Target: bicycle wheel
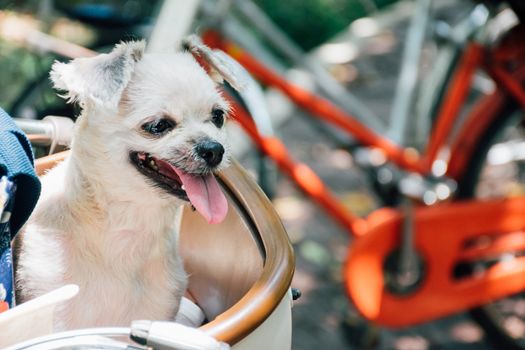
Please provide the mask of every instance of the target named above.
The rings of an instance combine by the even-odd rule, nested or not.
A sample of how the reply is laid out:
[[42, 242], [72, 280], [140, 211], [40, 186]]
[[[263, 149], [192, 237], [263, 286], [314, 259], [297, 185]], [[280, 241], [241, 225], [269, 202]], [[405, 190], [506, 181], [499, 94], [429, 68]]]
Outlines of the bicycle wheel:
[[[500, 109], [495, 117], [485, 131], [468, 163], [464, 176], [458, 180], [458, 199], [476, 198], [483, 199], [509, 197], [517, 195], [525, 195], [525, 148], [521, 152], [521, 147], [525, 147], [525, 125], [524, 113], [514, 102], [508, 101]], [[498, 300], [486, 305], [470, 310], [471, 317], [484, 329], [488, 340], [496, 349], [525, 350], [525, 292]], [[489, 269], [492, 264], [502, 259], [512, 259], [523, 255], [523, 251], [498, 257], [489, 261], [483, 261], [467, 268], [471, 271], [482, 269]]]

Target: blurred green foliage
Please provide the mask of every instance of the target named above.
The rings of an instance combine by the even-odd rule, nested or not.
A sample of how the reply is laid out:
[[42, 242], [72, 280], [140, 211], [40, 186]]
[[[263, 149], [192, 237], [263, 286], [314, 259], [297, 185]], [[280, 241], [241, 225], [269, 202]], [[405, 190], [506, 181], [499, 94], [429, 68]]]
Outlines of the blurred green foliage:
[[398, 0], [289, 0], [285, 1], [281, 0], [254, 0], [272, 19], [286, 33], [305, 50], [309, 50], [317, 46], [346, 28], [352, 21], [361, 17], [369, 15], [375, 10], [396, 2]]
[[9, 110], [11, 106], [23, 92], [25, 88], [23, 82], [33, 81], [41, 76], [43, 69], [48, 70], [53, 59], [49, 56], [36, 56], [25, 49], [0, 39], [0, 64], [2, 71], [2, 81], [0, 84], [1, 89], [0, 96], [0, 106]]

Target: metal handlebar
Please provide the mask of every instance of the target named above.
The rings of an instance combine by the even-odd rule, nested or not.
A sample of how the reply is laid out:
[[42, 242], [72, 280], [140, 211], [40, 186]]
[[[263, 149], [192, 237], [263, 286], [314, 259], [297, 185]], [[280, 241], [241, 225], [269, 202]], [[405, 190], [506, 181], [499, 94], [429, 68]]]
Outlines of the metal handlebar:
[[48, 116], [41, 120], [24, 119], [20, 118], [13, 118], [18, 127], [22, 129], [25, 133], [29, 135], [30, 140], [33, 144], [41, 146], [51, 146], [52, 149], [56, 146], [69, 146], [72, 138], [74, 123], [71, 119], [65, 117], [53, 116]]

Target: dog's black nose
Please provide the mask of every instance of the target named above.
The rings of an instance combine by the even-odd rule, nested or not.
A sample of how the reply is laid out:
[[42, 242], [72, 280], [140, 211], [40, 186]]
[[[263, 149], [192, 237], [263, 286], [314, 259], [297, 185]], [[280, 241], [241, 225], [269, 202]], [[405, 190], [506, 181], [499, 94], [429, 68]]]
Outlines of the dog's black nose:
[[209, 140], [201, 142], [196, 146], [196, 151], [199, 156], [204, 160], [208, 166], [213, 167], [219, 165], [222, 160], [224, 152], [223, 146], [219, 143], [215, 141]]

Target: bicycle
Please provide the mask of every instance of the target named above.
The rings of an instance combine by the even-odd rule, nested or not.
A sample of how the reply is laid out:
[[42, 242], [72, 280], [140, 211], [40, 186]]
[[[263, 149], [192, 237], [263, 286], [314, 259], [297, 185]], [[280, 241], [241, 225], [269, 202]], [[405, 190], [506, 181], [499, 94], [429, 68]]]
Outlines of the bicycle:
[[[505, 33], [505, 38], [498, 42], [485, 42], [487, 25], [496, 14], [485, 5], [477, 5], [466, 20], [450, 31], [443, 55], [444, 69], [433, 78], [438, 87], [428, 98], [419, 116], [432, 119], [430, 140], [422, 155], [404, 146], [411, 141], [405, 138], [405, 126], [409, 123], [407, 116], [415, 85], [412, 77], [407, 90], [401, 89], [395, 125], [403, 126], [391, 132], [390, 138], [383, 137], [328, 101], [290, 84], [270, 70], [247, 52], [223, 37], [224, 33], [216, 28], [203, 33], [204, 42], [211, 47], [221, 49], [233, 56], [264, 84], [278, 87], [296, 103], [326, 122], [330, 123], [354, 137], [369, 149], [358, 149], [375, 174], [381, 169], [399, 173], [386, 187], [400, 188], [384, 198], [386, 202], [402, 202], [403, 209], [382, 208], [365, 219], [354, 216], [330, 193], [316, 175], [303, 165], [295, 163], [279, 139], [261, 134], [257, 125], [241, 105], [235, 104], [236, 118], [264, 154], [275, 161], [308, 195], [326, 209], [355, 239], [349, 250], [349, 257], [345, 267], [345, 283], [348, 294], [365, 317], [378, 324], [396, 327], [407, 326], [470, 308], [481, 307], [472, 312], [489, 335], [505, 346], [514, 347], [517, 342], [491, 313], [488, 306], [483, 305], [522, 291], [524, 286], [518, 282], [524, 267], [522, 259], [522, 230], [525, 224], [520, 218], [524, 203], [521, 197], [511, 199], [439, 203], [452, 199], [466, 199], [478, 196], [475, 188], [481, 183], [480, 170], [491, 145], [498, 145], [497, 134], [517, 122], [513, 113], [525, 107], [525, 99], [520, 83], [524, 73], [520, 66], [524, 52], [513, 40], [520, 39], [521, 23]], [[478, 68], [483, 68], [497, 84], [495, 92], [480, 98], [458, 131], [454, 130], [460, 110], [466, 101], [473, 75]], [[417, 58], [423, 38], [420, 34], [429, 18], [429, 0], [420, 2], [410, 30], [414, 42], [406, 54], [405, 72]], [[523, 18], [523, 6], [517, 1], [508, 1], [519, 18]], [[452, 221], [446, 226], [447, 232], [438, 234], [434, 228], [445, 220]], [[514, 142], [504, 141], [503, 148], [517, 149]], [[435, 242], [435, 234], [445, 235], [441, 245]], [[507, 162], [519, 162], [521, 155], [508, 157]], [[513, 265], [510, 271], [504, 268], [509, 258]], [[480, 215], [485, 220], [473, 223], [472, 218]], [[410, 313], [402, 312], [408, 307], [417, 311]], [[442, 302], [431, 308], [436, 297]], [[460, 45], [466, 43], [468, 47], [462, 51]], [[429, 207], [418, 206], [422, 202]]]
[[[524, 203], [521, 197], [505, 200], [475, 201], [435, 205], [454, 196], [458, 199], [474, 198], [480, 195], [476, 189], [482, 181], [480, 172], [491, 145], [515, 149], [516, 139], [521, 136], [518, 131], [502, 144], [498, 136], [516, 122], [515, 112], [525, 107], [525, 96], [520, 81], [524, 70], [518, 67], [524, 53], [517, 40], [524, 27], [519, 24], [507, 32], [505, 38], [491, 46], [484, 46], [482, 34], [494, 13], [489, 13], [489, 8], [478, 5], [463, 24], [451, 30], [451, 44], [445, 51], [446, 68], [435, 76], [438, 86], [423, 109], [422, 116], [434, 117], [429, 141], [421, 156], [402, 145], [410, 141], [403, 137], [416, 78], [410, 75], [410, 65], [416, 62], [422, 39], [421, 33], [428, 18], [430, 1], [421, 1], [408, 34], [413, 46], [405, 52], [405, 81], [409, 87], [399, 94], [395, 124], [402, 125], [386, 139], [354, 118], [329, 102], [289, 83], [240, 47], [228, 40], [218, 28], [203, 32], [204, 42], [213, 48], [221, 49], [230, 54], [265, 85], [276, 87], [298, 105], [320, 120], [334, 125], [358, 140], [360, 144], [372, 148], [372, 159], [380, 153], [379, 164], [368, 164], [379, 168], [390, 162], [403, 172], [418, 176], [400, 176], [398, 197], [403, 203], [403, 210], [380, 209], [365, 219], [352, 216], [313, 173], [302, 164], [295, 163], [279, 140], [259, 134], [256, 124], [237, 106], [236, 118], [264, 154], [273, 160], [311, 198], [317, 202], [349, 232], [354, 236], [345, 268], [345, 287], [351, 299], [363, 315], [374, 323], [394, 327], [409, 326], [470, 308], [475, 318], [495, 343], [511, 348], [521, 346], [502, 322], [503, 314], [496, 315], [498, 304], [482, 305], [524, 290], [519, 277], [523, 272], [521, 245], [523, 222], [520, 218]], [[480, 99], [454, 136], [453, 126], [457, 124], [461, 107], [465, 104], [474, 72], [481, 67], [497, 85], [495, 92]], [[523, 20], [523, 4], [511, 1], [511, 5], [518, 17]], [[506, 270], [503, 255], [507, 260], [512, 258], [512, 272]], [[506, 161], [518, 162], [523, 158], [520, 152]], [[428, 208], [414, 208], [414, 201], [426, 204]], [[445, 232], [436, 232], [435, 225], [442, 225]], [[440, 244], [434, 241], [437, 234], [442, 235]], [[484, 219], [476, 223], [470, 221], [478, 216]], [[452, 48], [467, 43], [466, 49]], [[436, 307], [432, 307], [434, 300], [441, 300]], [[408, 308], [414, 312], [402, 312]]]

